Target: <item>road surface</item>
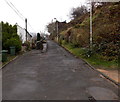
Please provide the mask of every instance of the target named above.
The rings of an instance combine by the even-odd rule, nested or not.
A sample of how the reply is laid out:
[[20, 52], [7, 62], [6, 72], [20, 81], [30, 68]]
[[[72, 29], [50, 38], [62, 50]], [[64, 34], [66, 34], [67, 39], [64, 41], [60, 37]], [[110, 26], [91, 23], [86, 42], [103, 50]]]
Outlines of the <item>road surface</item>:
[[118, 88], [113, 84], [104, 78], [97, 72], [90, 68], [85, 62], [81, 60], [76, 58], [54, 42], [50, 41], [48, 41], [48, 48], [47, 52], [41, 53], [37, 50], [33, 50], [24, 54], [24, 55], [19, 57], [8, 65], [2, 70], [3, 74], [3, 100], [89, 100], [93, 99], [98, 100], [115, 100], [119, 97], [117, 97], [118, 93]]

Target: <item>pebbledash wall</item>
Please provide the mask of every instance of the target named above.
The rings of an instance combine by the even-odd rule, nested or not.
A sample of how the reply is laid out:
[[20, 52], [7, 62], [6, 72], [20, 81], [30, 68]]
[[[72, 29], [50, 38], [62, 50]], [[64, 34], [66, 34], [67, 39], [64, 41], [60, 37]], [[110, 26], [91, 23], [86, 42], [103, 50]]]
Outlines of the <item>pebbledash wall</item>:
[[[16, 24], [17, 28], [17, 33], [19, 36], [23, 44], [26, 40], [26, 30], [18, 25], [19, 24]], [[32, 42], [32, 36], [31, 33], [30, 35], [28, 31], [27, 34], [27, 41]]]

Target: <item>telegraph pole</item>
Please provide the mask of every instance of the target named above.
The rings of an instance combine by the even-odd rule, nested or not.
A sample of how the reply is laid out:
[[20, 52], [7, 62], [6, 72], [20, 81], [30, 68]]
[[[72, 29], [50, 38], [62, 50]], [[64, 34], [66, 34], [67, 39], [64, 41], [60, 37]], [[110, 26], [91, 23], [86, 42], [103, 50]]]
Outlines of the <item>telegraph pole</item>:
[[90, 49], [92, 50], [93, 39], [92, 28], [92, 0], [90, 0]]
[[57, 40], [59, 43], [59, 39], [58, 30], [58, 21], [56, 21], [57, 25]]
[[59, 40], [59, 35], [58, 32], [59, 34], [58, 30], [59, 28], [58, 27], [58, 23], [59, 23], [57, 19], [55, 18], [54, 18], [56, 21], [56, 29], [57, 33], [56, 31], [57, 35], [57, 43]]
[[26, 42], [27, 40], [27, 17], [25, 20], [25, 24], [26, 36]]

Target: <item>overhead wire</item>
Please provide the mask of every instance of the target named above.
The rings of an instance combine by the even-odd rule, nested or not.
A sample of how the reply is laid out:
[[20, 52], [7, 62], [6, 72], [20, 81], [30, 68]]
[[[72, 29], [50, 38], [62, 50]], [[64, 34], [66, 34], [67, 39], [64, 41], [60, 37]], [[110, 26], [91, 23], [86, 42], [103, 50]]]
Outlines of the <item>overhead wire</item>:
[[[22, 15], [24, 14], [21, 13], [20, 12], [15, 6], [13, 3], [7, 0], [4, 0], [11, 9], [24, 21], [25, 21], [26, 17]], [[29, 27], [34, 31], [35, 31], [29, 22], [28, 23]]]
[[25, 18], [19, 11], [14, 5], [13, 3], [9, 1], [10, 3], [16, 10], [23, 18]]
[[35, 31], [29, 22], [28, 23], [29, 27], [32, 28], [33, 31], [35, 32]]
[[23, 20], [24, 20], [24, 18], [20, 16], [20, 15], [10, 4], [7, 0], [4, 0], [11, 9]]

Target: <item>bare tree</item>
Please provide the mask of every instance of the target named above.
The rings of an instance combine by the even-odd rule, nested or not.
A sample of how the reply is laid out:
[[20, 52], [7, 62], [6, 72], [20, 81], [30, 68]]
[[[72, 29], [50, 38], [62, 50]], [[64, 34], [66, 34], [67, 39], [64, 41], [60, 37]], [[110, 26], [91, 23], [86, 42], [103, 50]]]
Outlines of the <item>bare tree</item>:
[[83, 5], [81, 7], [73, 8], [72, 9], [70, 15], [71, 15], [73, 19], [75, 19], [87, 13], [88, 11], [87, 12], [87, 7]]

